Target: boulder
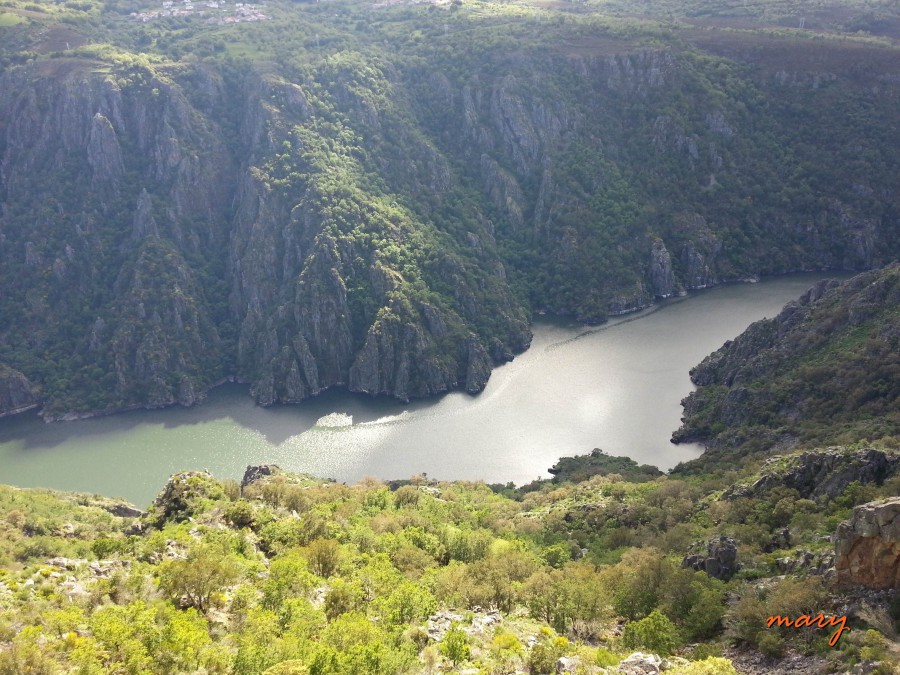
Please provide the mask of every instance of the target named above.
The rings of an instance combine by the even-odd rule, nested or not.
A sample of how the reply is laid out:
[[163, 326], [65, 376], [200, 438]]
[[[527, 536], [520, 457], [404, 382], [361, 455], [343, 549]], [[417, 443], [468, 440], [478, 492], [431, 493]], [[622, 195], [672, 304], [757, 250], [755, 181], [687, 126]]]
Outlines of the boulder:
[[580, 659], [576, 657], [561, 657], [557, 660], [556, 667], [556, 673], [559, 675], [573, 675], [578, 672], [578, 668], [581, 663]]
[[707, 555], [697, 554], [685, 556], [682, 563], [682, 568], [689, 568], [699, 571], [704, 571], [709, 575], [717, 579], [728, 580], [737, 572], [738, 566], [736, 562], [737, 554], [737, 547], [735, 539], [731, 537], [720, 536], [711, 540], [707, 543]]
[[838, 527], [834, 536], [835, 550], [835, 563], [838, 585], [862, 585], [870, 588], [881, 589], [900, 588], [900, 497], [893, 497], [885, 500], [867, 503], [856, 507], [850, 520], [842, 522]]
[[619, 663], [617, 672], [626, 675], [657, 675], [663, 668], [665, 661], [660, 657], [654, 654], [646, 654], [636, 651]]

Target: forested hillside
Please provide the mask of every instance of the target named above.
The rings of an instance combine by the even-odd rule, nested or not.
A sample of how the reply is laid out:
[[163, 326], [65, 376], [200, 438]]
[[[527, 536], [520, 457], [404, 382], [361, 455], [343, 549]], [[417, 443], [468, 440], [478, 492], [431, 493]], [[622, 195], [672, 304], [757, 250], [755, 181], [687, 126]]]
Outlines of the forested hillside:
[[125, 0], [54, 3], [5, 0], [0, 13], [0, 407], [5, 413], [42, 403], [45, 416], [198, 401], [214, 383], [232, 377], [248, 382], [258, 403], [299, 401], [332, 386], [408, 399], [452, 389], [482, 390], [493, 366], [528, 348], [534, 310], [597, 321], [684, 291], [765, 274], [814, 269], [857, 270], [888, 263], [900, 254], [897, 10], [889, 1], [845, 6], [752, 4], [656, 3], [639, 10], [614, 3], [535, 3], [367, 4], [356, 2], [170, 5]]

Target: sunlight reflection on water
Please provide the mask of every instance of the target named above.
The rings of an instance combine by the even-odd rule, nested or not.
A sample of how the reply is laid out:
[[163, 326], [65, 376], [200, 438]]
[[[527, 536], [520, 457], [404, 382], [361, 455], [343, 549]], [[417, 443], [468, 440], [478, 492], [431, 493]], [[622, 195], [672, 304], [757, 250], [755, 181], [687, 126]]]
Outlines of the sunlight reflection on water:
[[194, 408], [133, 412], [71, 423], [43, 424], [33, 413], [0, 421], [0, 482], [24, 486], [43, 486], [123, 496], [145, 506], [174, 471], [205, 468], [222, 477], [240, 478], [247, 463], [276, 463], [287, 469], [350, 482], [370, 474], [386, 478], [405, 478], [423, 471], [436, 478], [524, 483], [542, 475], [561, 456], [584, 454], [596, 447], [666, 469], [696, 456], [702, 449], [692, 444], [675, 446], [668, 442], [681, 417], [680, 400], [692, 390], [687, 371], [714, 349], [743, 330], [751, 321], [778, 313], [783, 304], [808, 289], [816, 277], [792, 276], [752, 285], [725, 286], [677, 300], [595, 329], [546, 320], [535, 326], [532, 348], [495, 370], [483, 394], [473, 397], [460, 392], [409, 404], [332, 391], [299, 405], [263, 409], [254, 405], [241, 385], [226, 385], [210, 393], [203, 405]]

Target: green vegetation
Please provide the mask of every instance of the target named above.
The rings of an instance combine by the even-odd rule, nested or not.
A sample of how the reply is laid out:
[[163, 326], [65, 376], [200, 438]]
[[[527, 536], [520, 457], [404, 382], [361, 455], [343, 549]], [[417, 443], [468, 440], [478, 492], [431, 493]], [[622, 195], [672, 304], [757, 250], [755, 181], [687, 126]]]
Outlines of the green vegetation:
[[701, 386], [685, 400], [684, 426], [674, 435], [678, 439], [699, 439], [712, 450], [683, 470], [702, 464], [709, 468], [715, 463], [747, 462], [773, 447], [820, 447], [827, 444], [845, 444], [877, 438], [894, 447], [900, 437], [900, 348], [900, 266], [893, 264], [881, 270], [865, 273], [840, 284], [833, 282], [819, 284], [796, 303], [790, 303], [779, 316], [755, 323], [737, 339], [718, 350], [691, 371], [693, 380]]
[[[898, 257], [897, 3], [743, 2], [476, 2], [379, 6], [347, 0], [266, 3], [264, 20], [225, 24], [221, 15], [133, 15], [162, 9], [139, 0], [1, 1], [0, 22], [0, 373], [10, 392], [0, 411], [28, 405], [40, 394], [46, 415], [192, 402], [223, 376], [246, 380], [259, 403], [301, 400], [333, 385], [409, 399], [458, 387], [480, 391], [492, 367], [528, 346], [530, 312], [538, 310], [596, 322], [690, 288], [799, 269], [865, 269]], [[220, 673], [286, 675], [380, 675], [423, 672], [554, 673], [563, 657], [588, 674], [614, 667], [635, 648], [674, 655], [672, 673], [735, 673], [725, 648], [816, 657], [833, 672], [895, 668], [896, 605], [865, 606], [824, 583], [830, 536], [856, 505], [897, 492], [897, 266], [811, 297], [724, 348], [693, 372], [701, 388], [689, 401], [683, 435], [711, 443], [707, 457], [673, 476], [601, 453], [559, 460], [552, 479], [523, 487], [410, 480], [391, 488], [374, 480], [350, 486], [279, 473], [242, 487], [201, 473], [178, 474], [140, 519], [122, 518], [123, 505], [93, 497], [0, 487], [0, 673]], [[765, 627], [765, 617], [849, 608], [853, 630], [832, 650], [823, 631]], [[685, 565], [726, 536], [736, 541], [736, 574], [719, 576]], [[849, 446], [760, 464], [756, 451], [836, 442]], [[834, 475], [809, 477], [825, 453]]]
[[20, 15], [7, 12], [0, 12], [0, 28], [9, 27], [26, 22], [26, 19]]
[[535, 309], [595, 322], [689, 288], [799, 269], [861, 269], [888, 262], [899, 254], [895, 80], [897, 11], [891, 2], [757, 3], [481, 2], [380, 6], [346, 0], [266, 3], [264, 20], [231, 23], [236, 7], [162, 13], [162, 4], [132, 0], [49, 2], [4, 0], [0, 52], [3, 127], [0, 238], [0, 363], [22, 373], [40, 391], [46, 415], [194, 402], [223, 376], [246, 380], [260, 404], [302, 400], [334, 385], [406, 399], [458, 388], [479, 392], [493, 367], [529, 345], [528, 320]]
[[[777, 561], [813, 547], [847, 514], [855, 499], [811, 501], [780, 487], [764, 497], [721, 498], [728, 477], [696, 476], [687, 481], [664, 476], [633, 483], [611, 474], [575, 483], [550, 480], [513, 500], [476, 483], [440, 483], [418, 478], [393, 491], [375, 480], [349, 486], [278, 472], [243, 487], [200, 473], [177, 474], [146, 514], [136, 521], [111, 515], [120, 505], [94, 497], [0, 487], [0, 672], [52, 672], [69, 669], [109, 672], [173, 673], [201, 669], [224, 673], [424, 673], [461, 671], [555, 673], [557, 660], [564, 656], [586, 673], [613, 666], [635, 649], [673, 656], [674, 673], [734, 673], [729, 661], [718, 656], [726, 644], [752, 645], [767, 653], [827, 654], [837, 673], [860, 661], [889, 663], [883, 610], [851, 616], [853, 628], [832, 651], [825, 631], [793, 631], [763, 626], [767, 615], [825, 611], [843, 601], [807, 566], [781, 579]], [[722, 534], [738, 537], [741, 573], [728, 583], [680, 565], [690, 542]], [[896, 477], [856, 493], [860, 500], [897, 493]], [[792, 542], [773, 552], [771, 543], [788, 521]]]

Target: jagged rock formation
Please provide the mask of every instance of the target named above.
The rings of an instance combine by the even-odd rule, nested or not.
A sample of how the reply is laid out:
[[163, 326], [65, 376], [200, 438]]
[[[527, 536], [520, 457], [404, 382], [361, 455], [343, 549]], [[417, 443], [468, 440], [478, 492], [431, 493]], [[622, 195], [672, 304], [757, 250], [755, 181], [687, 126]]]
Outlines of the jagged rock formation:
[[779, 557], [775, 562], [778, 571], [783, 574], [793, 574], [803, 571], [810, 574], [824, 577], [829, 583], [835, 576], [835, 556], [832, 552], [816, 553], [806, 550], [796, 552], [793, 556]]
[[676, 284], [670, 255], [663, 242], [657, 240], [653, 245], [651, 253], [651, 259], [649, 273], [649, 278], [651, 289], [656, 297], [666, 298], [672, 296], [676, 291]]
[[835, 565], [838, 583], [849, 585], [857, 584], [877, 589], [900, 588], [900, 496], [879, 502], [872, 502], [855, 507], [851, 519], [840, 524], [834, 536], [835, 546]]
[[[895, 66], [865, 52], [878, 86], [845, 72], [829, 73], [827, 81], [853, 96], [820, 99], [817, 87], [785, 62], [775, 78], [765, 65], [735, 63], [710, 54], [703, 60], [667, 47], [616, 42], [614, 51], [578, 52], [501, 46], [458, 56], [451, 70], [441, 53], [383, 54], [353, 49], [312, 61], [301, 83], [289, 67], [246, 63], [226, 66], [200, 61], [179, 65], [138, 55], [83, 58], [61, 53], [7, 68], [0, 75], [0, 277], [4, 290], [0, 359], [40, 387], [48, 420], [76, 412], [193, 403], [224, 377], [245, 381], [259, 404], [301, 401], [333, 386], [408, 400], [455, 388], [482, 391], [493, 367], [529, 347], [529, 313], [536, 309], [595, 323], [681, 292], [727, 281], [801, 269], [864, 268], [898, 256], [896, 183]], [[870, 149], [839, 182], [832, 173], [856, 145]], [[798, 130], [795, 108], [823, 116]], [[845, 138], [840, 144], [820, 137], [826, 126]], [[857, 124], [858, 100], [866, 101], [867, 125]], [[371, 37], [356, 30], [348, 44]]]
[[200, 507], [204, 500], [220, 498], [224, 497], [224, 493], [220, 484], [207, 471], [188, 471], [172, 475], [163, 489], [146, 513], [146, 519], [149, 524], [156, 525], [169, 521], [176, 522], [182, 522], [191, 517], [195, 509]]
[[[834, 280], [818, 283], [797, 301], [788, 304], [777, 317], [756, 322], [734, 341], [729, 341], [690, 372], [699, 389], [685, 399], [684, 425], [673, 436], [673, 441], [701, 440], [714, 452], [727, 447], [734, 451], [784, 449], [805, 441], [823, 444], [854, 435], [858, 438], [887, 436], [898, 432], [897, 406], [900, 386], [900, 264], [894, 263], [881, 270], [863, 273], [843, 283]], [[782, 479], [798, 483], [797, 488], [811, 487], [817, 496], [834, 496], [849, 479], [878, 480], [896, 468], [896, 460], [868, 451], [856, 456], [827, 454], [814, 457]]]

